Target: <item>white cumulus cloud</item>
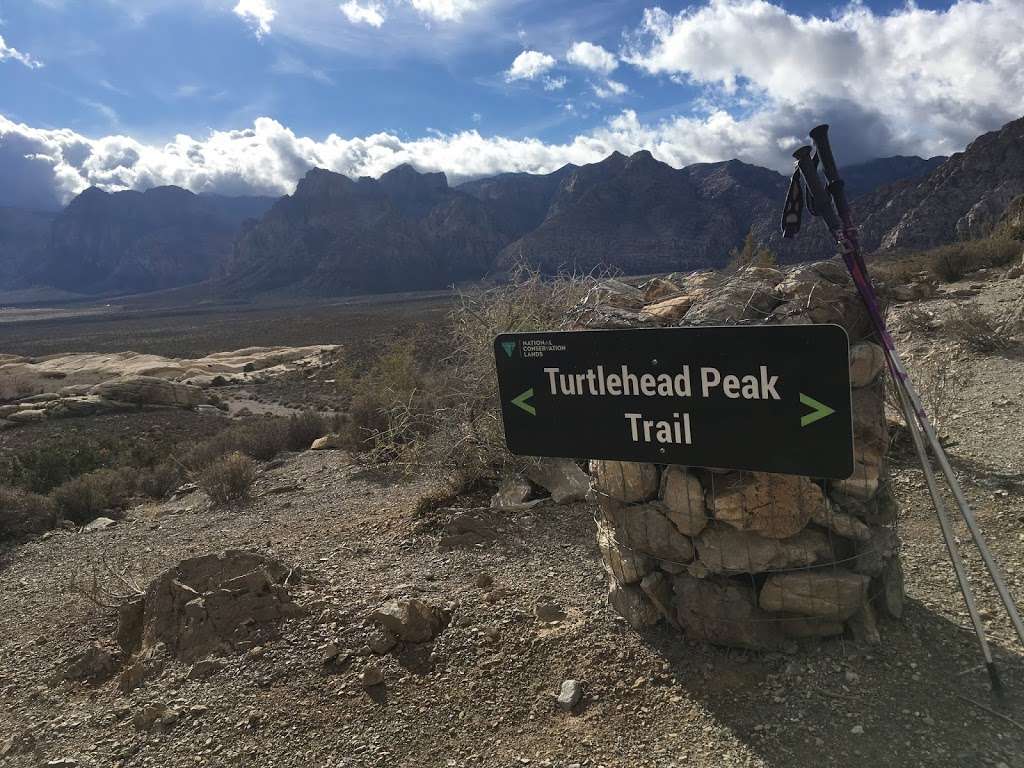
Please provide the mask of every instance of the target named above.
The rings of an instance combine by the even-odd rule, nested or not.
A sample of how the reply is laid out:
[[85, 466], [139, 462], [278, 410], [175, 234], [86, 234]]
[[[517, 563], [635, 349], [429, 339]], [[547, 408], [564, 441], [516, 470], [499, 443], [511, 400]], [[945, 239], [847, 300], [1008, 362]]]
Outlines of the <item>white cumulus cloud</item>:
[[477, 0], [410, 0], [412, 7], [423, 15], [438, 21], [460, 21], [466, 13], [476, 10], [479, 4]]
[[710, 0], [707, 4], [672, 14], [658, 8], [645, 10], [643, 23], [633, 36], [624, 59], [648, 73], [674, 77], [715, 89], [721, 96], [743, 96], [757, 101], [769, 112], [802, 109], [823, 117], [822, 107], [834, 101], [846, 101], [862, 112], [877, 116], [895, 140], [916, 143], [918, 151], [947, 154], [977, 134], [1024, 112], [1024, 11], [1021, 0], [958, 0], [944, 11], [924, 10], [911, 3], [888, 14], [878, 14], [856, 1], [828, 18], [798, 16], [767, 0]]
[[533, 80], [551, 70], [556, 64], [555, 58], [548, 54], [533, 50], [526, 50], [517, 55], [509, 69], [505, 74], [506, 80], [510, 82], [517, 80]]
[[29, 54], [23, 52], [7, 44], [2, 36], [0, 36], [0, 62], [8, 60], [17, 62], [31, 69], [37, 69], [43, 67], [43, 63], [33, 57]]
[[268, 0], [238, 0], [232, 11], [249, 24], [253, 29], [258, 39], [270, 33], [272, 23], [276, 17], [277, 13]]
[[[275, 119], [259, 117], [249, 129], [213, 132], [201, 137], [179, 134], [165, 144], [144, 143], [123, 134], [92, 138], [67, 129], [41, 129], [0, 118], [0, 205], [51, 207], [63, 203], [92, 184], [110, 191], [174, 184], [196, 192], [277, 195], [290, 193], [299, 179], [312, 167], [326, 168], [352, 177], [377, 176], [405, 162], [423, 171], [445, 171], [451, 183], [508, 171], [550, 172], [569, 162], [581, 164], [599, 161], [615, 149], [628, 155], [644, 148], [674, 167], [733, 158], [785, 170], [791, 164], [784, 151], [787, 142], [813, 122], [809, 112], [763, 112], [741, 120], [720, 109], [701, 116], [675, 117], [652, 123], [642, 121], [633, 110], [625, 110], [600, 126], [560, 143], [482, 135], [476, 129], [447, 134], [437, 132], [409, 140], [387, 132], [352, 138], [331, 134], [322, 139], [300, 136]], [[869, 126], [857, 145], [844, 143], [844, 159], [869, 147], [873, 155], [894, 153], [883, 142], [888, 134], [854, 112], [859, 125]]]
[[618, 60], [616, 56], [599, 45], [584, 41], [574, 43], [567, 52], [566, 59], [569, 63], [597, 72], [604, 75], [608, 75], [618, 67]]
[[611, 79], [607, 79], [602, 83], [596, 83], [592, 84], [592, 89], [598, 98], [606, 99], [618, 97], [628, 93], [629, 89], [625, 84]]
[[372, 2], [362, 5], [356, 0], [349, 0], [339, 6], [340, 11], [352, 24], [365, 24], [377, 28], [381, 27], [385, 21], [386, 15], [383, 8], [376, 3]]

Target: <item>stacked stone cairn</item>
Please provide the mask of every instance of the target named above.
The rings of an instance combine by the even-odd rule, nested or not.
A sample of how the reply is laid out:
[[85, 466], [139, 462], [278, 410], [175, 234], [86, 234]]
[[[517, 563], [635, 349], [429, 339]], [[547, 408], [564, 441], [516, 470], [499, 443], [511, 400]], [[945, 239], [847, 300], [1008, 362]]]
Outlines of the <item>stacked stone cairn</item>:
[[898, 619], [902, 614], [903, 582], [895, 520], [898, 508], [890, 489], [885, 461], [889, 441], [885, 413], [885, 361], [882, 349], [871, 340], [871, 323], [841, 262], [832, 260], [787, 268], [747, 267], [727, 276], [706, 272], [652, 279], [638, 289], [615, 280], [599, 283], [575, 310], [576, 328], [617, 328], [707, 325], [835, 323], [845, 328], [851, 341], [850, 366], [854, 420], [855, 473], [848, 480], [832, 481], [796, 476], [614, 461], [591, 461], [592, 494], [597, 504], [597, 539], [610, 584], [609, 603], [636, 629], [664, 621], [691, 639], [742, 648], [775, 649], [790, 646], [798, 638], [840, 635], [849, 631], [856, 640], [878, 643], [878, 612]]

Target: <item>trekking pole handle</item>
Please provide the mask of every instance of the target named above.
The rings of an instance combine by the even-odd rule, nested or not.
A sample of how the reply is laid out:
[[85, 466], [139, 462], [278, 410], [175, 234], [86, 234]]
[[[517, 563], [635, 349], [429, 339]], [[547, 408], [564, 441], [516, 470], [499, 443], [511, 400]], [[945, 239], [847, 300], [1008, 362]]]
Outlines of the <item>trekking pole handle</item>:
[[813, 202], [814, 213], [824, 218], [830, 231], [834, 233], [842, 230], [842, 226], [835, 213], [830, 196], [822, 184], [812, 157], [812, 150], [810, 146], [802, 146], [794, 152], [793, 156], [796, 160], [808, 192]]
[[814, 151], [822, 166], [827, 182], [827, 189], [833, 200], [840, 217], [845, 225], [849, 226], [850, 216], [849, 204], [845, 192], [845, 184], [839, 175], [838, 168], [830, 144], [828, 136], [829, 124], [821, 124], [812, 129], [809, 134], [814, 146]]

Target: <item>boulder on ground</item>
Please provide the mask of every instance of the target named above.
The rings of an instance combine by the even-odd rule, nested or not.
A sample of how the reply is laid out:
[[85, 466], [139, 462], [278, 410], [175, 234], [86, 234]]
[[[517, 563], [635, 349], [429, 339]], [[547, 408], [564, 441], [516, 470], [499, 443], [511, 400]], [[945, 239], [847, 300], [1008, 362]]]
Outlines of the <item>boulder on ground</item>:
[[120, 402], [142, 405], [160, 405], [190, 408], [206, 402], [206, 397], [200, 388], [152, 376], [125, 376], [100, 383], [91, 388], [90, 393], [99, 397]]
[[688, 536], [694, 536], [700, 533], [707, 523], [709, 516], [705, 503], [703, 488], [699, 479], [683, 467], [669, 466], [663, 472], [660, 498], [666, 509], [666, 514], [680, 532]]
[[730, 473], [715, 481], [708, 490], [708, 505], [715, 519], [727, 523], [737, 529], [753, 531], [769, 538], [786, 538], [794, 535], [805, 527], [815, 514], [824, 508], [825, 500], [821, 489], [805, 477], [764, 473]]
[[621, 585], [635, 584], [654, 568], [653, 560], [642, 553], [633, 551], [618, 541], [614, 529], [605, 523], [599, 521], [597, 527], [597, 542], [606, 569], [612, 576], [615, 582]]
[[877, 576], [881, 575], [890, 559], [897, 556], [899, 549], [899, 538], [891, 527], [873, 526], [868, 529], [868, 538], [858, 541], [853, 568], [856, 572], [872, 576]]
[[659, 559], [684, 564], [690, 562], [693, 558], [694, 552], [691, 540], [680, 533], [676, 526], [668, 519], [666, 507], [657, 502], [629, 505], [609, 500], [601, 505], [603, 511], [616, 531], [617, 542], [635, 552]]
[[44, 421], [47, 417], [47, 411], [44, 409], [21, 409], [6, 416], [7, 421], [16, 424], [21, 424], [34, 423]]
[[643, 502], [652, 498], [658, 493], [659, 473], [655, 464], [632, 462], [595, 460], [590, 462], [590, 469], [594, 477], [594, 486], [596, 490], [618, 501], [629, 503]]
[[639, 309], [645, 302], [645, 292], [636, 287], [614, 279], [606, 279], [591, 288], [584, 300], [584, 303], [595, 306], [608, 306], [625, 309]]
[[310, 446], [310, 450], [322, 450], [345, 449], [343, 437], [336, 433], [331, 433], [314, 440]]
[[739, 273], [720, 287], [707, 293], [701, 300], [694, 303], [684, 315], [680, 324], [685, 325], [727, 324], [753, 320], [765, 320], [783, 300], [775, 287], [781, 274], [776, 270], [767, 270], [763, 275], [758, 272]]
[[823, 507], [816, 509], [812, 517], [812, 522], [845, 538], [863, 542], [870, 538], [871, 532], [867, 525], [856, 517], [841, 511], [833, 505], [827, 503]]
[[689, 638], [720, 645], [758, 649], [778, 649], [785, 639], [778, 621], [758, 608], [753, 587], [733, 581], [720, 581], [709, 579], [699, 579], [680, 574], [673, 582], [677, 620]]
[[904, 576], [901, 563], [898, 557], [893, 557], [887, 562], [879, 579], [881, 587], [875, 601], [877, 606], [887, 615], [895, 619], [899, 619], [903, 616], [904, 602]]
[[657, 623], [660, 617], [658, 609], [647, 597], [639, 586], [622, 584], [613, 580], [608, 595], [608, 601], [611, 607], [635, 629], [639, 629]]
[[879, 490], [882, 474], [884, 447], [855, 439], [854, 444], [854, 470], [851, 476], [847, 479], [831, 481], [831, 489], [841, 495], [850, 497], [857, 501], [864, 502], [870, 501]]
[[227, 551], [187, 559], [155, 578], [150, 584], [141, 600], [142, 619], [139, 623], [137, 605], [120, 613], [118, 636], [121, 646], [145, 650], [163, 642], [170, 654], [188, 663], [213, 653], [237, 651], [272, 633], [280, 620], [301, 615], [305, 612], [292, 601], [285, 584], [292, 572], [282, 563], [257, 553], [238, 550]]
[[847, 620], [862, 607], [867, 591], [868, 577], [838, 568], [832, 567], [820, 569], [769, 575], [761, 589], [759, 600], [760, 607], [767, 611], [782, 612], [842, 621]]
[[825, 532], [807, 527], [791, 537], [781, 539], [767, 538], [753, 531], [741, 531], [724, 524], [714, 524], [706, 528], [695, 540], [699, 560], [710, 572], [723, 574], [734, 573], [756, 573], [808, 566], [834, 557], [833, 549]]
[[390, 601], [373, 611], [368, 619], [392, 633], [397, 638], [405, 642], [418, 643], [430, 641], [440, 633], [450, 620], [450, 616], [447, 611], [427, 604], [417, 599]]
[[89, 648], [65, 661], [63, 668], [58, 674], [59, 679], [69, 681], [83, 681], [93, 683], [97, 683], [108, 679], [115, 674], [120, 664], [120, 656], [116, 651], [112, 651], [94, 643]]
[[520, 475], [506, 475], [499, 481], [497, 492], [491, 497], [491, 508], [515, 508], [525, 506], [532, 493], [532, 487], [529, 481]]
[[681, 288], [677, 284], [667, 277], [655, 277], [647, 281], [640, 286], [640, 289], [643, 293], [644, 302], [648, 304], [681, 292]]
[[530, 466], [526, 472], [527, 477], [535, 484], [549, 491], [554, 502], [559, 504], [585, 500], [591, 482], [586, 474], [572, 459], [556, 458], [545, 458]]
[[884, 350], [879, 345], [866, 341], [851, 345], [849, 355], [851, 388], [865, 387], [874, 381], [885, 366], [886, 362]]
[[641, 315], [651, 318], [665, 324], [674, 323], [680, 320], [700, 297], [695, 295], [681, 294], [646, 305], [642, 308]]
[[583, 693], [583, 686], [579, 681], [573, 680], [565, 680], [562, 684], [558, 695], [556, 699], [556, 704], [559, 708], [567, 711], [571, 710], [578, 704], [582, 697]]

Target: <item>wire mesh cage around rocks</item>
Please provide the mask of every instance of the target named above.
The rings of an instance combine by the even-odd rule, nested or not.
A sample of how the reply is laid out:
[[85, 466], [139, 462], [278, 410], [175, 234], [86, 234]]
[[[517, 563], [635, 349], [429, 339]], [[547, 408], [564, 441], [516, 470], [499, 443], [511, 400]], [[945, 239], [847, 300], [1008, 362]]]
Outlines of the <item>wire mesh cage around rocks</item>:
[[706, 273], [656, 278], [637, 291], [620, 291], [611, 314], [603, 310], [617, 283], [600, 286], [603, 301], [590, 301], [578, 315], [578, 328], [687, 325], [836, 323], [845, 328], [851, 340], [850, 373], [854, 419], [854, 474], [843, 481], [823, 481], [804, 477], [613, 461], [591, 461], [592, 489], [597, 502], [597, 539], [610, 586], [609, 603], [636, 628], [664, 621], [694, 639], [735, 647], [776, 650], [796, 638], [833, 636], [848, 632], [863, 642], [879, 643], [878, 612], [897, 618], [902, 615], [903, 588], [896, 520], [897, 506], [887, 478], [885, 459], [889, 441], [885, 412], [884, 352], [871, 340], [869, 319], [843, 266], [835, 260], [780, 269], [750, 266], [715, 284]]

